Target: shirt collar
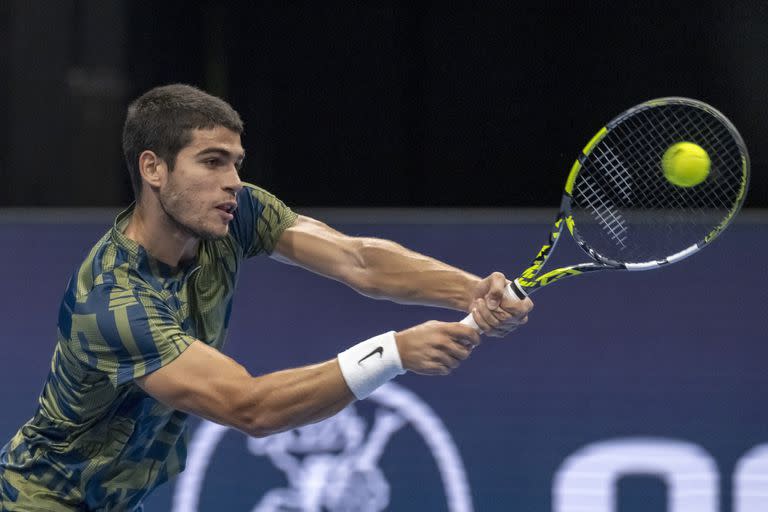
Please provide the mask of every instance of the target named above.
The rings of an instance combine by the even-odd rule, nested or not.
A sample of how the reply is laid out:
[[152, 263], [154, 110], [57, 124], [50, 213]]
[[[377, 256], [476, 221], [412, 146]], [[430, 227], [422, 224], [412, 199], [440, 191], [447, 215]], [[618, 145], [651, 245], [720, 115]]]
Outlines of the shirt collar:
[[163, 288], [169, 287], [170, 281], [185, 281], [199, 268], [196, 258], [181, 265], [177, 268], [172, 267], [154, 258], [139, 244], [126, 236], [124, 232], [135, 209], [135, 201], [125, 210], [116, 216], [111, 232], [111, 238], [118, 246], [126, 252], [130, 265], [146, 278], [151, 281], [155, 281]]

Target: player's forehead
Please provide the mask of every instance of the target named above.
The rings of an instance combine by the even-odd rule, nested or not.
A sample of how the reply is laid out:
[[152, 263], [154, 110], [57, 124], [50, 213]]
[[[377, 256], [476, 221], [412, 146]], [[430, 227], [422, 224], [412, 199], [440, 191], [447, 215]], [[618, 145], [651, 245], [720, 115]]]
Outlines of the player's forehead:
[[213, 128], [193, 129], [191, 133], [192, 137], [190, 143], [181, 151], [197, 154], [211, 148], [215, 148], [220, 151], [225, 151], [235, 157], [240, 159], [244, 157], [244, 150], [242, 146], [240, 134], [221, 126], [218, 126]]

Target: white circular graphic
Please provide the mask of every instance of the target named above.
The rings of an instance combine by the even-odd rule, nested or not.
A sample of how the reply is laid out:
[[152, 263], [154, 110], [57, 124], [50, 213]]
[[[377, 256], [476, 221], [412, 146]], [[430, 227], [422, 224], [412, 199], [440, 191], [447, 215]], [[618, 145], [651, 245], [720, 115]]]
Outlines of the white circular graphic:
[[[409, 425], [419, 434], [433, 455], [440, 475], [448, 511], [453, 512], [473, 512], [473, 506], [465, 469], [457, 448], [444, 424], [426, 403], [406, 388], [390, 382], [375, 391], [368, 399], [379, 405], [370, 428], [353, 404], [338, 414], [322, 422], [263, 438], [247, 438], [247, 451], [254, 455], [268, 458], [276, 469], [284, 473], [288, 486], [269, 490], [255, 500], [252, 512], [304, 511], [309, 512], [378, 512], [386, 509], [390, 502], [391, 486], [378, 464], [393, 433]], [[231, 429], [205, 420], [195, 432], [190, 443], [186, 470], [182, 473], [174, 490], [172, 512], [197, 512], [200, 496], [208, 467], [222, 438]]]

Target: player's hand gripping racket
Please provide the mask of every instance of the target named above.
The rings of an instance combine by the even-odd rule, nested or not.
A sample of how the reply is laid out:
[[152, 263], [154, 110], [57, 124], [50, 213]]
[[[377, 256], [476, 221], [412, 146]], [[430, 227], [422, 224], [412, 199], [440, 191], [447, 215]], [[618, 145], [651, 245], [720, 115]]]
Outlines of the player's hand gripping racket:
[[[711, 242], [733, 221], [745, 198], [750, 170], [748, 153], [742, 138], [734, 126], [724, 115], [705, 103], [687, 98], [671, 97], [649, 101], [629, 109], [611, 121], [588, 142], [573, 165], [567, 178], [559, 212], [546, 243], [526, 270], [508, 287], [507, 292], [522, 299], [539, 289], [563, 278], [601, 270], [649, 270], [680, 261], [698, 251]], [[542, 272], [543, 267], [559, 239], [564, 226], [592, 261]], [[462, 322], [479, 330], [470, 313]]]

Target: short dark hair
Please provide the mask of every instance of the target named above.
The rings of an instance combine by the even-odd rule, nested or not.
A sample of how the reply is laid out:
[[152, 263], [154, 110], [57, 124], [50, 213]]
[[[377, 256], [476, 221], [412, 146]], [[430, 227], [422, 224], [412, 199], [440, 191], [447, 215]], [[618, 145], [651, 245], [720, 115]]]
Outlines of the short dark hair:
[[142, 182], [138, 164], [139, 155], [146, 150], [151, 150], [164, 160], [172, 171], [179, 151], [191, 142], [193, 129], [209, 129], [221, 126], [239, 134], [243, 133], [243, 123], [238, 113], [225, 101], [190, 85], [182, 84], [172, 84], [153, 88], [135, 100], [129, 105], [123, 131], [122, 142], [124, 154], [136, 200], [140, 199]]

